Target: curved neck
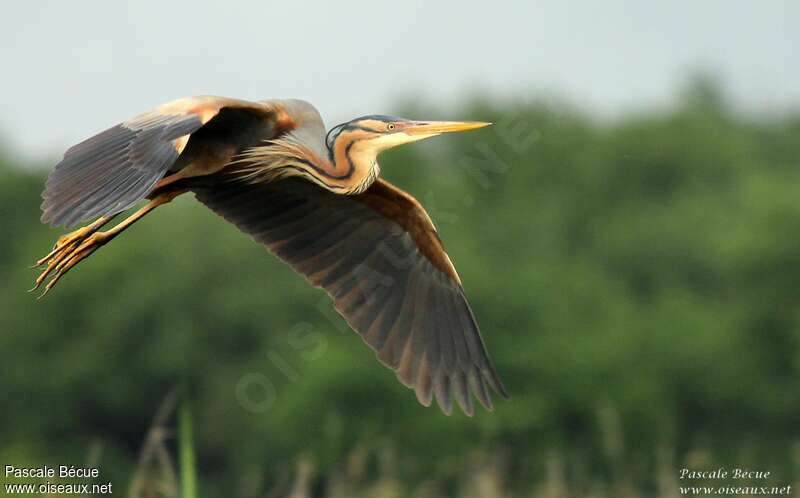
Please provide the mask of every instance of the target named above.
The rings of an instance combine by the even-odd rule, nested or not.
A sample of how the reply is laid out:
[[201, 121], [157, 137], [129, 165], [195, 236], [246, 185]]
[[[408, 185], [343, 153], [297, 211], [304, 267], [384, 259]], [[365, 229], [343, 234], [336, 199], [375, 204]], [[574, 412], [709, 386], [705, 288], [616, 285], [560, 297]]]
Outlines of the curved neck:
[[321, 169], [320, 173], [329, 180], [336, 181], [357, 193], [365, 190], [377, 178], [379, 171], [377, 160], [377, 152], [371, 147], [362, 134], [350, 132], [336, 137], [328, 151], [327, 163], [328, 167]]
[[301, 176], [333, 192], [343, 194], [358, 194], [367, 189], [376, 179], [380, 171], [377, 161], [377, 152], [370, 145], [365, 136], [355, 133], [340, 134], [328, 147], [304, 137], [290, 133], [281, 138], [270, 141], [268, 145], [251, 149], [240, 156], [243, 166], [239, 168], [241, 176], [252, 181], [269, 181], [289, 176]]

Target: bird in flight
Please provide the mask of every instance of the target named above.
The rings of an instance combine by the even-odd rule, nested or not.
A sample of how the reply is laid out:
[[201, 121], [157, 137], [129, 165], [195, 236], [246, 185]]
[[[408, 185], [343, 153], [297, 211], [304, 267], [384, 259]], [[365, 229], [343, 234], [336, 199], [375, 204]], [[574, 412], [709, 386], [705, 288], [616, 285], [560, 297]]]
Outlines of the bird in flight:
[[[474, 414], [473, 394], [485, 408], [492, 410], [491, 389], [507, 399], [508, 395], [493, 366], [458, 275], [426, 211], [414, 197], [381, 178], [377, 155], [386, 149], [446, 133], [477, 129], [491, 124], [480, 122], [417, 121], [382, 115], [364, 116], [326, 130], [317, 109], [302, 100], [268, 100], [256, 102], [210, 96], [178, 99], [116, 125], [68, 149], [47, 180], [42, 203], [42, 222], [61, 227], [92, 222], [59, 238], [52, 251], [35, 264], [44, 268], [34, 286], [48, 292], [68, 271], [154, 209], [187, 192], [283, 260], [315, 286], [321, 287], [332, 297], [335, 308], [406, 386], [413, 389], [419, 402], [428, 407], [434, 397], [446, 415], [452, 412], [453, 398], [467, 415]], [[101, 231], [112, 219], [145, 198], [149, 202], [109, 230]]]

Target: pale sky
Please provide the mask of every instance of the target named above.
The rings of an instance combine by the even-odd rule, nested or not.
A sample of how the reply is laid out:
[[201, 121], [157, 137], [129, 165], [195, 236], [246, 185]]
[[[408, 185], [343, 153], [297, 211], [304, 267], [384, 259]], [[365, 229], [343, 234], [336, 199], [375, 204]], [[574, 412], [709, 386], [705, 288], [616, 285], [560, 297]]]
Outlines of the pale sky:
[[556, 95], [598, 113], [613, 114], [628, 110], [668, 105], [690, 70], [704, 67], [720, 77], [737, 107], [754, 112], [800, 108], [800, 2], [788, 0], [563, 1], [559, 0], [458, 2], [433, 0], [278, 2], [265, 0], [223, 1], [51, 1], [5, 2], [0, 19], [0, 91], [0, 144], [27, 158], [58, 156], [67, 146], [165, 101], [186, 95], [211, 94], [249, 99], [299, 97], [315, 103], [329, 126], [359, 115], [396, 112], [403, 99], [421, 95], [432, 105], [431, 115], [408, 117], [421, 119], [470, 118], [458, 114], [457, 99], [478, 92], [502, 99], [534, 99]]

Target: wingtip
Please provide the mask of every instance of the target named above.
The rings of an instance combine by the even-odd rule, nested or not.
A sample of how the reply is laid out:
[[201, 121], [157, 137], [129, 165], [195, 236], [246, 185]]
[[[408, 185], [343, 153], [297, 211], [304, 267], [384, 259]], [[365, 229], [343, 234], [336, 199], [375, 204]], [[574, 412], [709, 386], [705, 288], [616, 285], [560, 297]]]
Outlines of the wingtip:
[[482, 368], [481, 371], [482, 377], [489, 385], [492, 389], [494, 391], [504, 399], [510, 399], [510, 395], [493, 366], [489, 363], [489, 368]]
[[506, 389], [502, 382], [498, 379], [497, 380], [498, 388], [494, 389], [502, 398], [506, 400], [510, 400], [511, 398], [510, 394], [509, 393]]
[[497, 392], [506, 400], [511, 399], [510, 393], [509, 393], [504, 385], [500, 380], [498, 377], [497, 382], [499, 388]]

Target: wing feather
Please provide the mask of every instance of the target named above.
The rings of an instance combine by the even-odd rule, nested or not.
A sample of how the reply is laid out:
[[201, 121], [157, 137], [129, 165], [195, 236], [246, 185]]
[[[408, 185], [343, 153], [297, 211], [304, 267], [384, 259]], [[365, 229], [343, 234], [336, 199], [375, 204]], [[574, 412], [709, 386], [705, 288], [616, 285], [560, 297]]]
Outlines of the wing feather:
[[170, 145], [170, 141], [202, 126], [202, 122], [195, 115], [185, 116], [166, 116], [161, 119], [137, 119], [117, 125], [95, 137], [69, 149], [49, 177], [43, 195], [42, 222], [67, 226], [102, 215], [109, 215], [126, 209], [142, 198], [162, 176], [178, 156], [178, 152]]
[[490, 360], [458, 277], [427, 214], [411, 196], [380, 179], [362, 194], [351, 196], [334, 194], [302, 179], [286, 179], [266, 184], [246, 184], [237, 182], [207, 181], [193, 190], [200, 201], [261, 243], [317, 286], [323, 287], [333, 299], [335, 307], [376, 353], [379, 360], [395, 371], [400, 382], [413, 389], [419, 402], [428, 407], [434, 398], [445, 413], [451, 413], [454, 399], [465, 413], [472, 415], [474, 407], [470, 391], [485, 408], [492, 409], [490, 389], [507, 398], [506, 392]]
[[[275, 112], [275, 107], [268, 103], [257, 103], [212, 96], [201, 96], [176, 100], [114, 126], [68, 149], [49, 177], [42, 195], [42, 222], [60, 226], [68, 226], [101, 216], [109, 216], [125, 210], [148, 195], [159, 181], [175, 163], [187, 145], [189, 136], [202, 128], [226, 108], [247, 109], [256, 112], [268, 121], [282, 119], [287, 126], [291, 125], [284, 115]], [[242, 130], [234, 130], [234, 134], [248, 135], [247, 123], [243, 123]], [[263, 129], [273, 133], [278, 127], [272, 126]]]

